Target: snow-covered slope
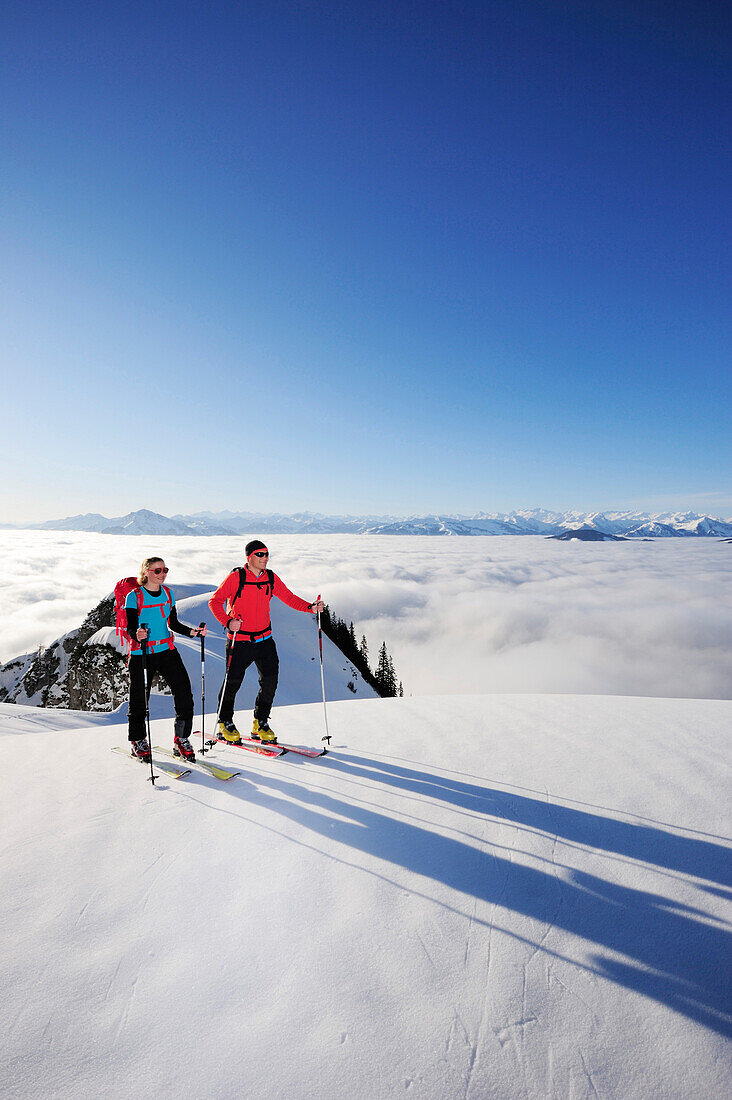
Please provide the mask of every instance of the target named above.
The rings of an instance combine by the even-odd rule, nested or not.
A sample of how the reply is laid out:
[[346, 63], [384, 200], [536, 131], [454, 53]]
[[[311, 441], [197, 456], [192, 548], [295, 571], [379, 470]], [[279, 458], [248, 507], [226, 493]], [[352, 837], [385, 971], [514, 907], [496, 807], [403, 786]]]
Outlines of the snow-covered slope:
[[[322, 700], [318, 643], [314, 617], [294, 610], [274, 599], [270, 606], [272, 624], [280, 662], [280, 676], [275, 705], [280, 706]], [[208, 600], [213, 591], [205, 586], [180, 585], [174, 586], [179, 619], [190, 626], [205, 622], [209, 629], [205, 644], [205, 688], [209, 701], [216, 698], [225, 674], [225, 637], [223, 629], [209, 609]], [[334, 699], [377, 698], [376, 691], [362, 679], [358, 671], [329, 639], [323, 637], [324, 674], [327, 679], [329, 698]], [[200, 641], [177, 635], [174, 641], [189, 672], [195, 698], [200, 704], [201, 672]], [[247, 673], [237, 698], [238, 705], [243, 709], [252, 707], [258, 690], [257, 671], [253, 666]], [[91, 637], [90, 642], [115, 643], [114, 629], [106, 629]], [[172, 713], [172, 701], [166, 698], [158, 698], [156, 713]], [[186, 597], [181, 594], [195, 589], [204, 590]]]
[[[4, 755], [0, 926], [2, 979], [0, 1093], [18, 1099], [114, 1096], [115, 1100], [252, 1097], [258, 1100], [374, 1100], [402, 1096], [433, 1100], [720, 1098], [730, 1094], [730, 900], [732, 892], [726, 764], [732, 702], [558, 696], [447, 697], [341, 701], [328, 707], [334, 751], [326, 758], [264, 760], [231, 748], [216, 754], [241, 768], [242, 776], [224, 785], [199, 772], [184, 781], [146, 782], [146, 768], [109, 752], [126, 734], [113, 718], [0, 705], [0, 744]], [[316, 745], [323, 733], [322, 704], [277, 708], [278, 729], [287, 739]], [[170, 742], [169, 719], [153, 723], [154, 742]]]
[[[124, 654], [113, 627], [103, 627], [91, 633], [83, 627], [93, 622], [93, 611], [82, 626], [64, 635], [48, 646], [39, 659], [36, 654], [25, 654], [0, 667], [0, 689], [3, 699], [20, 704], [72, 706], [79, 694], [77, 674], [69, 681], [70, 656], [75, 670], [79, 663], [79, 652], [74, 650], [81, 636], [81, 646], [113, 648]], [[322, 695], [319, 666], [319, 654], [314, 617], [297, 612], [274, 599], [271, 605], [272, 622], [280, 660], [280, 684], [276, 701], [282, 705], [315, 701]], [[193, 626], [205, 621], [209, 629], [205, 645], [205, 675], [210, 699], [216, 698], [223, 679], [225, 667], [225, 638], [223, 629], [209, 610], [208, 600], [213, 590], [210, 586], [198, 584], [172, 585], [180, 621]], [[352, 664], [328, 638], [323, 638], [324, 666], [328, 677], [330, 697], [334, 699], [378, 697]], [[106, 703], [98, 709], [113, 709], [108, 700], [120, 698], [120, 674], [111, 662], [104, 662], [104, 650], [95, 652], [95, 664], [85, 672], [108, 681], [102, 694]], [[175, 642], [186, 666], [196, 695], [201, 683], [201, 642], [178, 635]], [[246, 677], [238, 698], [243, 704], [252, 705], [258, 689], [256, 670], [252, 669]], [[159, 715], [172, 713], [170, 697], [154, 698], [153, 711]], [[126, 694], [126, 674], [123, 670], [122, 694]], [[95, 611], [100, 614], [104, 607], [101, 603]]]

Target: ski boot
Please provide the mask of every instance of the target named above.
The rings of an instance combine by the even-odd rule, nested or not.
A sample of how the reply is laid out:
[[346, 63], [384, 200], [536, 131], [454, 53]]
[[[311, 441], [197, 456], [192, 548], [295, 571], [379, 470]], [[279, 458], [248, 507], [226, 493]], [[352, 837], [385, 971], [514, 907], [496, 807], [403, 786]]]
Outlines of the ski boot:
[[189, 762], [195, 763], [195, 754], [186, 731], [186, 721], [183, 717], [176, 716], [174, 722], [173, 754]]
[[188, 762], [195, 762], [195, 753], [188, 737], [176, 735], [174, 736], [173, 749], [173, 754], [177, 757], [181, 758]]
[[225, 722], [219, 721], [216, 727], [217, 739], [233, 744], [241, 744], [241, 736], [233, 721]]
[[259, 721], [255, 716], [253, 724], [251, 739], [261, 741], [267, 743], [276, 743], [276, 734], [270, 727], [267, 720]]
[[145, 738], [139, 740], [130, 742], [130, 746], [131, 754], [142, 762], [147, 763], [151, 763], [151, 754], [149, 745], [147, 739]]

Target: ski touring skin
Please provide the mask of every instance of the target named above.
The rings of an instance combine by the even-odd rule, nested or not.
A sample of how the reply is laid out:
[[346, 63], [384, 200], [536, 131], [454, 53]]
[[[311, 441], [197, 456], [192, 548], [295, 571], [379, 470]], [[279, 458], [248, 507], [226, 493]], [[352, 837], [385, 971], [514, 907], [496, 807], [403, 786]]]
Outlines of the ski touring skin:
[[[200, 767], [216, 778], [223, 781], [227, 781], [241, 774], [239, 771], [231, 770], [209, 762], [196, 759], [196, 761], [187, 762], [193, 767]], [[181, 759], [172, 751], [160, 746], [155, 745], [153, 751], [158, 754], [162, 753], [166, 756], [175, 759]]]
[[286, 752], [302, 755], [311, 758], [316, 758], [326, 755], [328, 750], [324, 747], [321, 749], [313, 749], [286, 744], [282, 744], [278, 741], [266, 743], [249, 738], [242, 737], [242, 746], [255, 745], [260, 745], [264, 744], [268, 747], [281, 748]]
[[[181, 779], [191, 775], [191, 769], [176, 763], [171, 763], [161, 761], [157, 759], [154, 762], [154, 766], [172, 778]], [[114, 746], [111, 750], [129, 760], [139, 763], [144, 763], [127, 750], [118, 746]]]

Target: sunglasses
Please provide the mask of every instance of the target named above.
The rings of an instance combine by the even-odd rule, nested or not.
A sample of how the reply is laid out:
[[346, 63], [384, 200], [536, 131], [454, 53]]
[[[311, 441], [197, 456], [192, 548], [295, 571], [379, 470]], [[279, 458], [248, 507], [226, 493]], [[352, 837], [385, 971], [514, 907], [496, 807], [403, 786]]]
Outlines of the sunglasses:
[[155, 575], [166, 574], [170, 571], [167, 567], [159, 567], [148, 571]]
[[258, 558], [264, 558], [269, 556], [268, 551], [264, 551], [260, 552], [255, 552], [253, 556], [257, 557]]

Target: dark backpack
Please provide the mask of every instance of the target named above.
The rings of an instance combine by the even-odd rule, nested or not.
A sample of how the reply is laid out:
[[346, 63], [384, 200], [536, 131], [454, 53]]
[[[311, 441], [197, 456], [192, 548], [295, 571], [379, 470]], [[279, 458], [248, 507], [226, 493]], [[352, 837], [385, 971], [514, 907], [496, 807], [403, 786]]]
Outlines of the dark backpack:
[[233, 599], [230, 603], [230, 608], [236, 602], [245, 586], [255, 585], [258, 589], [265, 588], [266, 592], [265, 594], [271, 597], [274, 591], [274, 572], [270, 569], [265, 570], [267, 579], [254, 581], [250, 582], [246, 580], [246, 567], [239, 567], [235, 570], [239, 576], [239, 582], [237, 590]]

